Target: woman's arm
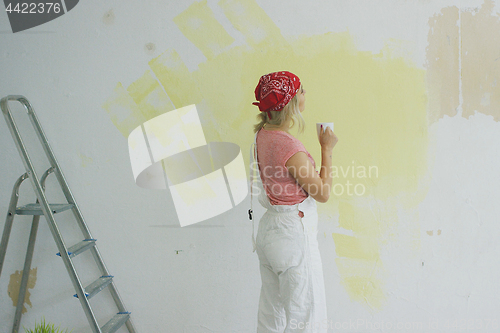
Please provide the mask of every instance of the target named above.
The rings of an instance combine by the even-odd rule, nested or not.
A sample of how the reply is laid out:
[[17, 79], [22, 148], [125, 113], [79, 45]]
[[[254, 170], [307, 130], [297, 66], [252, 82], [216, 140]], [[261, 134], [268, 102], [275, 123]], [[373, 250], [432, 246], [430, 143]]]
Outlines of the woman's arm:
[[320, 176], [315, 170], [308, 156], [303, 152], [298, 152], [288, 159], [285, 165], [290, 173], [304, 190], [317, 201], [324, 203], [328, 201], [331, 187], [332, 185], [331, 168], [332, 162], [332, 151], [326, 151], [322, 149], [322, 164]]
[[332, 184], [332, 151], [338, 139], [331, 129], [327, 128], [320, 136], [321, 151], [322, 157], [322, 164], [319, 176], [305, 152], [298, 152], [288, 159], [288, 160], [285, 164], [290, 173], [304, 190], [317, 201], [324, 203], [328, 201]]

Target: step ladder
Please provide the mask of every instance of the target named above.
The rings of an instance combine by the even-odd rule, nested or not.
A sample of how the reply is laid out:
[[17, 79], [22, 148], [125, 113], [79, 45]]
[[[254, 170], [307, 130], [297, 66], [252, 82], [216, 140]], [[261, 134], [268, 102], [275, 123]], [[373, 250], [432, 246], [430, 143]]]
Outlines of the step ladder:
[[[11, 133], [22, 159], [26, 172], [18, 178], [14, 185], [0, 246], [0, 276], [2, 270], [10, 234], [15, 215], [32, 215], [33, 219], [21, 282], [12, 333], [18, 333], [20, 324], [36, 237], [40, 216], [44, 215], [59, 251], [58, 255], [62, 258], [74, 287], [78, 298], [91, 327], [92, 333], [109, 333], [116, 332], [124, 323], [130, 333], [136, 333], [135, 329], [130, 318], [130, 312], [127, 312], [113, 282], [113, 276], [109, 274], [96, 245], [96, 241], [91, 234], [51, 148], [42, 129], [32, 106], [24, 96], [16, 95], [10, 95], [0, 100], [0, 105]], [[35, 171], [8, 105], [9, 101], [16, 101], [22, 104], [25, 108], [36, 133], [42, 145], [51, 166], [39, 179]], [[113, 316], [104, 326], [100, 327], [88, 300], [106, 287], [110, 290], [111, 294], [118, 309], [117, 315]], [[55, 214], [65, 211], [71, 209], [84, 237], [82, 241], [68, 248], [66, 246], [56, 223]], [[72, 259], [86, 250], [90, 250], [101, 275], [95, 282], [84, 288], [74, 267]], [[50, 173], [54, 173], [68, 203], [56, 204], [49, 204], [44, 193], [46, 179]], [[20, 185], [26, 178], [30, 180], [37, 197], [36, 203], [17, 207]]]

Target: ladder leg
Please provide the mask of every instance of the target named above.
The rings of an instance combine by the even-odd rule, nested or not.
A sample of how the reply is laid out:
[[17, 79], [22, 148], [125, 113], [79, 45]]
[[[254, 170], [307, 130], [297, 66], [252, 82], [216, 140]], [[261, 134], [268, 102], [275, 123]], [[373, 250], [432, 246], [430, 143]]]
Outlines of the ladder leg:
[[2, 271], [8, 243], [12, 227], [14, 217], [19, 196], [19, 188], [22, 182], [28, 177], [27, 172], [20, 177], [18, 179], [14, 185], [12, 193], [11, 199], [8, 210], [6, 221], [4, 228], [0, 245], [0, 276]]
[[54, 217], [49, 210], [46, 215], [44, 214], [54, 239], [60, 252], [60, 254], [77, 294], [81, 304], [84, 312], [87, 317], [93, 333], [101, 333], [98, 323], [92, 310], [89, 301], [85, 295], [85, 291], [82, 285], [75, 268], [69, 256], [61, 235], [55, 221]]
[[[116, 287], [115, 288], [114, 282], [110, 282], [109, 289], [112, 297], [116, 305], [120, 312], [126, 312], [125, 307]], [[106, 276], [110, 274], [96, 246], [90, 250], [91, 251], [95, 261], [101, 271], [101, 274]], [[125, 324], [129, 332], [130, 333], [137, 333], [131, 319], [129, 319]]]
[[12, 227], [13, 220], [14, 214], [10, 215], [9, 211], [6, 221], [3, 232], [2, 239], [0, 245], [0, 276], [2, 271], [2, 270], [6, 252], [9, 239]]
[[13, 328], [12, 333], [18, 333], [21, 321], [22, 311], [24, 303], [30, 272], [37, 232], [38, 229], [40, 216], [36, 214], [33, 218], [32, 226], [30, 235], [29, 240], [23, 272], [18, 298]]

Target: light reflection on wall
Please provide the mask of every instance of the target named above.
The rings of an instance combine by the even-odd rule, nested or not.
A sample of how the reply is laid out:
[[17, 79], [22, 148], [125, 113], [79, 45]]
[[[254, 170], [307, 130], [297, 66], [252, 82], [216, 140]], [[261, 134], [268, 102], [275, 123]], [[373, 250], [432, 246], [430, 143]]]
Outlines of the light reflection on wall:
[[227, 142], [212, 142], [207, 145], [195, 104], [185, 107], [168, 112], [149, 120], [132, 131], [128, 137], [129, 151], [134, 178], [138, 186], [149, 189], [169, 189], [173, 199], [180, 225], [185, 226], [200, 222], [223, 213], [234, 207], [244, 200], [248, 193], [245, 166], [239, 145]]

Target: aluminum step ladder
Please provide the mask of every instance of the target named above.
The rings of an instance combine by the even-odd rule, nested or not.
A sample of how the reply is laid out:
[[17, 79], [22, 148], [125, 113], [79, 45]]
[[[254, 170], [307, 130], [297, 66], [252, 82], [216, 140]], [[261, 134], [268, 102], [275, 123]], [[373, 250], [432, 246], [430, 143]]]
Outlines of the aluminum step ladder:
[[[18, 333], [20, 324], [36, 237], [40, 216], [44, 215], [54, 239], [60, 252], [58, 254], [62, 258], [74, 287], [84, 312], [94, 333], [109, 333], [116, 332], [124, 323], [130, 333], [136, 333], [130, 317], [130, 312], [127, 312], [113, 282], [113, 277], [108, 271], [96, 246], [96, 241], [92, 236], [50, 146], [32, 106], [24, 96], [16, 95], [10, 95], [0, 100], [0, 105], [11, 133], [22, 159], [26, 172], [15, 182], [0, 245], [0, 275], [2, 270], [10, 234], [15, 215], [32, 215], [33, 219], [19, 293], [12, 333]], [[51, 166], [39, 179], [36, 173], [8, 105], [9, 101], [17, 101], [25, 107], [30, 120], [41, 143]], [[107, 286], [110, 291], [118, 310], [117, 314], [101, 327], [98, 323], [90, 304], [89, 299]], [[84, 237], [82, 241], [68, 248], [66, 246], [56, 223], [55, 214], [71, 209]], [[72, 262], [72, 258], [87, 250], [90, 250], [102, 276], [88, 286], [84, 288]], [[46, 178], [50, 173], [54, 173], [68, 203], [56, 204], [49, 204], [44, 193]], [[37, 197], [36, 203], [17, 207], [20, 185], [26, 178], [30, 180]]]

